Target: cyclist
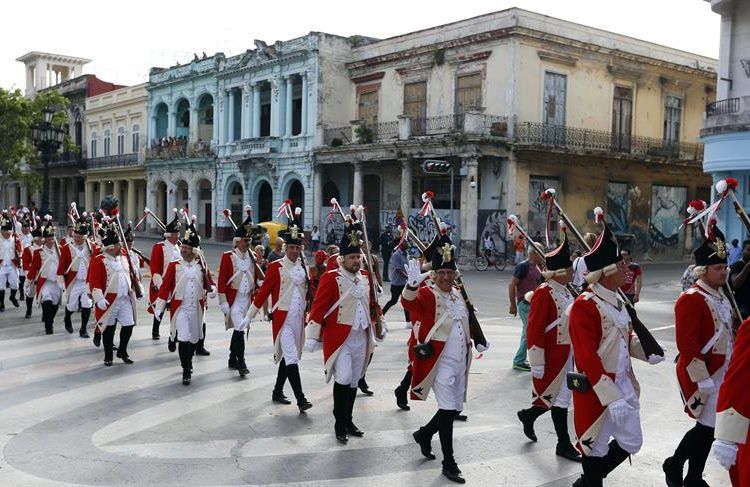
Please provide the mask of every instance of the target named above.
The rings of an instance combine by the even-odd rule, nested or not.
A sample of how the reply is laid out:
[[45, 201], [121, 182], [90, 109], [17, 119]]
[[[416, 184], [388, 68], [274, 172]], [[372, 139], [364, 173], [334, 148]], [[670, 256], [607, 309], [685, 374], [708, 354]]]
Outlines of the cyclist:
[[493, 261], [492, 255], [495, 246], [492, 238], [489, 233], [485, 233], [483, 241], [484, 254], [488, 262], [489, 263]]

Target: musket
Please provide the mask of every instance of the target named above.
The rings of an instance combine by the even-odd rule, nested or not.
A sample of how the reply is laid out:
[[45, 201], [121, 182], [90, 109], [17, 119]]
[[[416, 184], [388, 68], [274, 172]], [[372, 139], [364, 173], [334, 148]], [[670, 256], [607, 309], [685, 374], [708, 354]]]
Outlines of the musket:
[[[663, 349], [655, 338], [639, 318], [633, 304], [627, 297], [622, 290], [618, 288], [617, 293], [625, 305], [631, 320], [633, 328], [647, 357], [653, 355], [664, 356], [665, 354]], [[583, 236], [563, 210], [555, 197], [552, 200], [559, 216], [567, 226], [573, 233], [581, 247], [588, 252], [592, 249], [584, 239]]]
[[380, 339], [384, 330], [382, 309], [378, 301], [376, 291], [377, 281], [376, 281], [366, 225], [366, 214], [364, 207], [360, 206], [358, 210], [360, 214], [360, 219], [362, 223], [365, 245], [364, 254], [370, 270], [368, 273], [370, 301], [370, 314], [371, 319], [375, 325], [375, 335]]
[[131, 247], [130, 250], [132, 251], [142, 259], [148, 265], [150, 265], [150, 259], [146, 257], [143, 253], [136, 248], [135, 247]]
[[[202, 251], [199, 249], [195, 252], [198, 259], [199, 266], [201, 267], [202, 275], [202, 281], [204, 290], [207, 294], [211, 292], [211, 288], [209, 271]], [[194, 214], [191, 220], [189, 213], [185, 208], [180, 210], [184, 218], [187, 226], [191, 223], [195, 224], [196, 218]]]
[[[469, 317], [469, 325], [470, 337], [475, 343], [487, 347], [487, 340], [482, 330], [478, 319], [476, 315], [476, 310], [470, 299], [469, 295], [460, 273], [457, 273], [455, 280], [458, 289], [466, 305]], [[435, 226], [437, 234], [441, 234], [441, 223], [439, 218], [436, 213], [431, 200], [430, 192], [426, 192], [423, 196], [423, 201], [427, 194], [427, 201], [425, 201], [425, 207], [429, 212]]]
[[[337, 212], [341, 217], [345, 225], [347, 220], [347, 216], [339, 204], [336, 198], [331, 198], [330, 202], [333, 209], [332, 211]], [[365, 256], [364, 252], [360, 248], [360, 252], [365, 262], [365, 266], [370, 272], [374, 272], [373, 268], [368, 267], [369, 264]], [[351, 211], [357, 211], [353, 204], [350, 206]], [[379, 292], [382, 292], [382, 288], [379, 287]]]
[[14, 242], [14, 253], [16, 260], [18, 263], [19, 267], [22, 267], [22, 257], [19, 253], [20, 243], [17, 233], [16, 228], [17, 221], [16, 216], [16, 210], [14, 206], [11, 209], [11, 221], [13, 229], [12, 234]]
[[[301, 248], [299, 256], [305, 273], [306, 289], [306, 294], [305, 298], [306, 302], [306, 314], [310, 310], [314, 296], [312, 294], [313, 290], [312, 289], [310, 273], [309, 269], [306, 263], [304, 252], [304, 248]], [[294, 221], [294, 214], [301, 215], [301, 209], [297, 207], [293, 213], [291, 207], [291, 200], [285, 200], [281, 208], [286, 215], [289, 221]]]
[[[265, 274], [255, 258], [253, 248], [248, 249], [249, 256], [254, 266], [256, 273], [261, 280], [265, 280]], [[229, 222], [234, 231], [237, 231], [238, 226], [231, 217], [232, 213], [230, 209], [226, 208], [221, 212]], [[249, 204], [245, 208], [246, 213], [250, 216], [252, 209]]]

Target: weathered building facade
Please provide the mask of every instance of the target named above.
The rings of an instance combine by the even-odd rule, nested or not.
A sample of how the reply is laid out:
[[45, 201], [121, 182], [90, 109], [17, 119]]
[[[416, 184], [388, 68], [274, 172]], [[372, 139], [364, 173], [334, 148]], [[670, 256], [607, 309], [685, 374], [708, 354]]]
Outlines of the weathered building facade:
[[[697, 142], [704, 105], [714, 99], [715, 60], [514, 8], [355, 47], [346, 66], [349, 82], [340, 96], [349, 98], [341, 118], [326, 121], [315, 159], [322, 176], [317, 185], [325, 203], [331, 195], [345, 202], [364, 203], [370, 210], [369, 230], [374, 235], [401, 209], [415, 224], [423, 190], [436, 191], [438, 212], [454, 226], [463, 251], [473, 255], [482, 236], [489, 233], [501, 248], [505, 240], [505, 219], [510, 212], [519, 215], [532, 234], [543, 230], [544, 212], [538, 197], [544, 187], [556, 187], [559, 199], [575, 223], [588, 230], [594, 206], [604, 206], [614, 230], [642, 257], [660, 259], [682, 257], [688, 244], [679, 222], [689, 199], [707, 195], [710, 182], [701, 169], [702, 147]], [[436, 159], [450, 163], [453, 174], [438, 175], [423, 171], [423, 162]], [[320, 225], [334, 226], [321, 217]]]

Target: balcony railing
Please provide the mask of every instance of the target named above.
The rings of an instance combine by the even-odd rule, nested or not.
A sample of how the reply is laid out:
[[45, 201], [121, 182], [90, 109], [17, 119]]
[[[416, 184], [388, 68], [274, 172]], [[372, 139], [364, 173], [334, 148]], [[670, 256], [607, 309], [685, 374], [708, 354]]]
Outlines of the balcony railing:
[[410, 135], [415, 136], [423, 136], [443, 134], [462, 130], [464, 123], [464, 114], [452, 114], [448, 115], [427, 117], [416, 117], [410, 119]]
[[735, 97], [717, 101], [707, 104], [706, 109], [706, 116], [708, 117], [726, 114], [739, 113], [741, 105], [739, 97]]
[[214, 149], [209, 141], [204, 141], [193, 143], [174, 143], [171, 145], [162, 146], [158, 145], [146, 148], [146, 159], [156, 160], [186, 158], [203, 157], [213, 157], [215, 153]]
[[54, 155], [49, 163], [49, 167], [70, 167], [85, 168], [86, 160], [84, 151], [70, 150], [72, 151], [64, 151]]
[[351, 125], [344, 125], [346, 126], [326, 127], [323, 132], [324, 144], [327, 146], [335, 146], [350, 143], [352, 136], [352, 130]]
[[515, 144], [520, 145], [535, 146], [567, 150], [590, 152], [607, 152], [624, 153], [642, 157], [650, 156], [689, 161], [700, 161], [703, 157], [703, 144], [665, 140], [654, 138], [621, 134], [616, 134], [606, 131], [547, 124], [526, 122], [517, 124], [515, 128]]
[[126, 154], [121, 154], [87, 159], [87, 168], [90, 169], [116, 168], [136, 166], [140, 164], [138, 153], [130, 153]]

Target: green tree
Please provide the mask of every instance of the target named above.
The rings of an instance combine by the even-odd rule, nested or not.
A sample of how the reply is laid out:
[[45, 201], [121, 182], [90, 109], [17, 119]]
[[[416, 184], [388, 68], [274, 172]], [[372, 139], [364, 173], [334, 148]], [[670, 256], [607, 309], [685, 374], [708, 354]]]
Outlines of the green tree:
[[[30, 137], [30, 131], [33, 125], [44, 121], [43, 109], [48, 108], [54, 111], [52, 122], [57, 127], [67, 126], [67, 107], [69, 103], [68, 99], [55, 90], [38, 93], [34, 99], [25, 98], [20, 90], [6, 90], [0, 87], [0, 202], [3, 198], [8, 180], [17, 180], [26, 185], [30, 195], [39, 190], [42, 182], [39, 154]], [[70, 150], [70, 142], [67, 136], [64, 145], [65, 150]]]

